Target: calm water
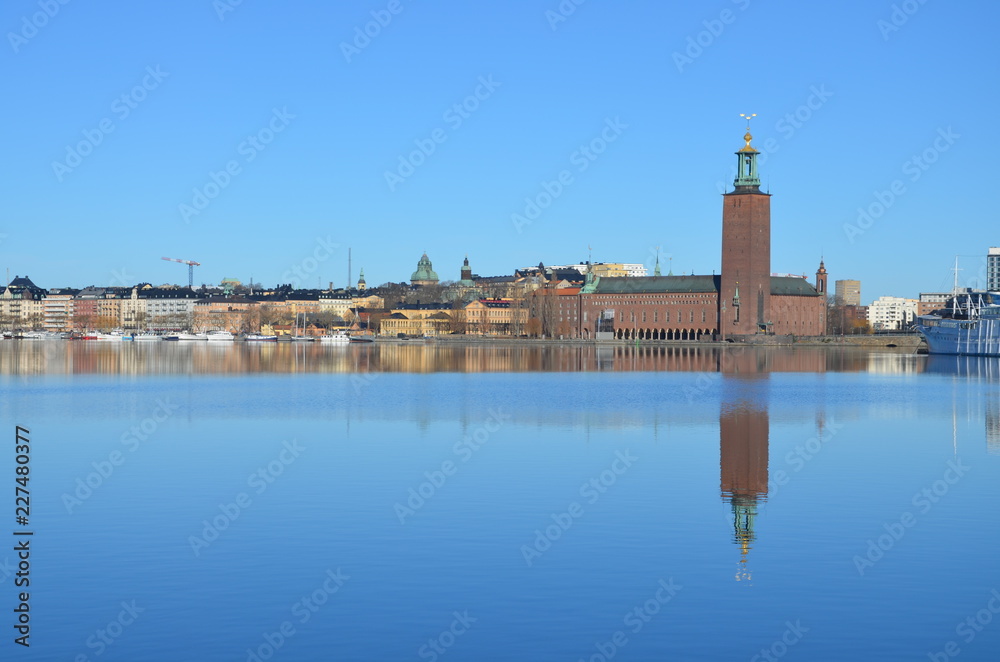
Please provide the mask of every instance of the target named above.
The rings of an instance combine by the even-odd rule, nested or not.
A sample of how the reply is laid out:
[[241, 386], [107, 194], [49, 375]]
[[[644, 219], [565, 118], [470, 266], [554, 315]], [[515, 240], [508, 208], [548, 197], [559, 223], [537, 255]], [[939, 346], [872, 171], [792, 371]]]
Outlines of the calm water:
[[[997, 660], [1000, 649], [1000, 364], [994, 361], [816, 349], [781, 350], [401, 345], [356, 346], [52, 343], [0, 342], [0, 417], [11, 439], [17, 424], [31, 429], [31, 649], [13, 646], [15, 552], [9, 543], [0, 548], [4, 659], [55, 660], [763, 660], [872, 660]], [[7, 494], [15, 492], [12, 443], [0, 460]], [[1, 534], [14, 542], [13, 498], [8, 498]]]

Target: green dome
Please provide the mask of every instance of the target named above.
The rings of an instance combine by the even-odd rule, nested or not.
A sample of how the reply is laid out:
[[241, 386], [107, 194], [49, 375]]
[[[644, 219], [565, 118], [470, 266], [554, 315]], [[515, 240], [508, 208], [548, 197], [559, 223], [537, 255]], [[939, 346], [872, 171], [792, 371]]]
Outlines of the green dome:
[[417, 269], [411, 276], [411, 282], [428, 281], [438, 282], [439, 278], [435, 271], [433, 271], [432, 264], [425, 252], [418, 262]]

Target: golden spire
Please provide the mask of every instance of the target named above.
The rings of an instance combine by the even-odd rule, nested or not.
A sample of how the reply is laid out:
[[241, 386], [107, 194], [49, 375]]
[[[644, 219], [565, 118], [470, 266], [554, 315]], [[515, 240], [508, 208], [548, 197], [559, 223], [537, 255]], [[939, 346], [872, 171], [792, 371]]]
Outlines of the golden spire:
[[752, 118], [756, 117], [756, 113], [748, 114], [744, 114], [742, 113], [739, 115], [747, 120], [747, 128], [745, 136], [744, 134], [744, 139], [746, 143], [745, 147], [740, 151], [752, 150], [754, 149], [751, 144], [752, 136], [750, 130], [750, 122]]

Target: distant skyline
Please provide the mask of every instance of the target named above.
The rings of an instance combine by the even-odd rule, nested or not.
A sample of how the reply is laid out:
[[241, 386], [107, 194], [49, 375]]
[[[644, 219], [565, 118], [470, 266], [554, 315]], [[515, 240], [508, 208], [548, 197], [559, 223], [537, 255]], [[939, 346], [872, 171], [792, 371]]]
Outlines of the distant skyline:
[[369, 286], [407, 280], [425, 250], [442, 280], [456, 280], [465, 255], [478, 275], [503, 275], [526, 265], [577, 263], [592, 251], [594, 261], [644, 263], [651, 273], [657, 246], [676, 274], [719, 272], [722, 204], [745, 128], [739, 113], [751, 113], [763, 187], [772, 193], [772, 270], [813, 276], [822, 256], [833, 280], [860, 279], [864, 304], [881, 295], [916, 297], [919, 292], [951, 289], [955, 256], [961, 256], [959, 285], [985, 284], [986, 250], [1000, 244], [991, 189], [997, 170], [993, 156], [998, 50], [993, 33], [1000, 11], [994, 3], [844, 2], [831, 7], [783, 1], [723, 0], [712, 5], [519, 0], [480, 3], [385, 0], [343, 3], [292, 0], [279, 6], [229, 0], [187, 0], [166, 4], [13, 0], [0, 8], [4, 72], [10, 94], [2, 161], [1, 266], [46, 288], [187, 282], [186, 266], [162, 261], [163, 256], [199, 261], [194, 283], [217, 283], [226, 277], [277, 285], [299, 270], [301, 287], [346, 284], [348, 247], [352, 247], [354, 280], [363, 266]]

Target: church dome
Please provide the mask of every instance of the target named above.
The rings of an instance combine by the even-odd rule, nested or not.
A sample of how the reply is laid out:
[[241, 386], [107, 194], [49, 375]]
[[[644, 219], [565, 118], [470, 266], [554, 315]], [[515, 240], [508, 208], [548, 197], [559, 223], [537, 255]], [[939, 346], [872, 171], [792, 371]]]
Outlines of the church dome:
[[418, 262], [417, 269], [411, 276], [411, 284], [435, 284], [439, 281], [439, 277], [433, 269], [432, 264], [425, 252]]

